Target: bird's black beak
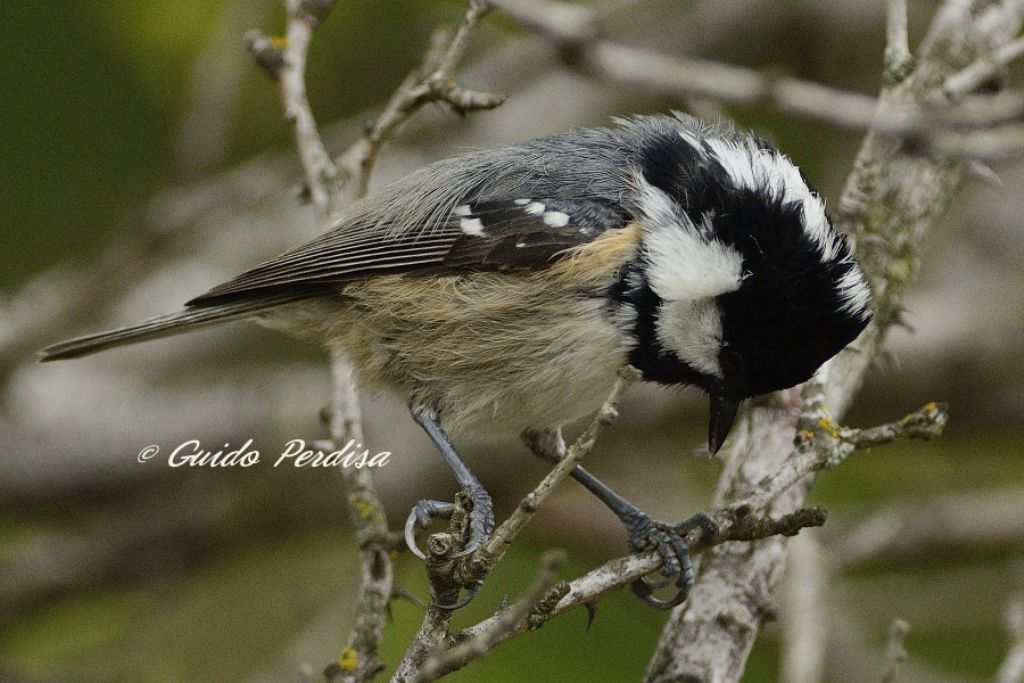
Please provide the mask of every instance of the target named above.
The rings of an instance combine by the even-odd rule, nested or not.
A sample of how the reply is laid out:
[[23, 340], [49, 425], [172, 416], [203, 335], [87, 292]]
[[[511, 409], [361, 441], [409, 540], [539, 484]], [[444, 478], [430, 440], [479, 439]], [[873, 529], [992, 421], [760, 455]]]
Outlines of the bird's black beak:
[[733, 424], [739, 407], [739, 402], [729, 399], [724, 393], [713, 391], [710, 395], [709, 450], [712, 455], [717, 452], [728, 435]]

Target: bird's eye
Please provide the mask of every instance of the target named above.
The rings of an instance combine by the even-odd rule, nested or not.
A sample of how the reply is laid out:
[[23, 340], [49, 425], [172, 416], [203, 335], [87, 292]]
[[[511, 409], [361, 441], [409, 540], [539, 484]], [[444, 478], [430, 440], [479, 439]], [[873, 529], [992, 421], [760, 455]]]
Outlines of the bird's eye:
[[726, 377], [738, 377], [742, 376], [744, 369], [744, 363], [742, 355], [735, 348], [728, 346], [724, 346], [720, 348], [719, 357], [719, 363]]

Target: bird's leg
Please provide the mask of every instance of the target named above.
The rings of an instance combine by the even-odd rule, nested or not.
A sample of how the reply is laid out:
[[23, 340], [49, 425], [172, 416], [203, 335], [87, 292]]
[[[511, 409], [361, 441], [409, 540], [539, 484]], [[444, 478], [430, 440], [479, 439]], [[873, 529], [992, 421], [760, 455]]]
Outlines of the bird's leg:
[[[470, 536], [465, 547], [454, 557], [460, 557], [471, 554], [489, 538], [494, 527], [494, 521], [492, 501], [483, 486], [467, 467], [447, 434], [438, 422], [433, 411], [415, 404], [411, 409], [412, 417], [425, 431], [437, 447], [454, 474], [460, 486], [472, 502], [469, 526]], [[415, 505], [406, 522], [405, 536], [409, 550], [422, 559], [426, 559], [425, 555], [415, 544], [415, 527], [426, 528], [435, 517], [449, 518], [456, 507], [452, 503], [424, 500]]]
[[[661, 609], [669, 609], [685, 600], [693, 583], [693, 570], [686, 539], [687, 533], [696, 528], [701, 528], [707, 536], [717, 533], [717, 528], [713, 520], [705, 513], [700, 513], [675, 526], [655, 520], [625, 499], [581, 466], [576, 466], [569, 474], [581, 483], [618, 516], [627, 529], [630, 549], [636, 552], [652, 549], [657, 551], [663, 560], [660, 571], [666, 579], [660, 582], [649, 582], [645, 579], [639, 579], [631, 585], [633, 592], [648, 604]], [[523, 436], [526, 442], [535, 453], [550, 460], [558, 461], [564, 456], [566, 447], [559, 430], [543, 431], [528, 430]], [[670, 600], [661, 600], [653, 597], [653, 591], [674, 581], [678, 589], [676, 595]]]
[[[648, 604], [660, 609], [669, 609], [685, 601], [693, 584], [694, 576], [686, 536], [692, 530], [699, 527], [707, 534], [714, 534], [717, 530], [715, 523], [706, 513], [700, 513], [676, 526], [655, 520], [622, 497], [581, 466], [577, 466], [569, 474], [582, 484], [618, 516], [627, 529], [629, 545], [633, 552], [655, 549], [662, 558], [661, 573], [666, 580], [652, 583], [643, 578], [638, 579], [631, 584], [632, 591]], [[667, 601], [653, 597], [654, 590], [665, 586], [674, 582], [678, 590], [675, 596]]]

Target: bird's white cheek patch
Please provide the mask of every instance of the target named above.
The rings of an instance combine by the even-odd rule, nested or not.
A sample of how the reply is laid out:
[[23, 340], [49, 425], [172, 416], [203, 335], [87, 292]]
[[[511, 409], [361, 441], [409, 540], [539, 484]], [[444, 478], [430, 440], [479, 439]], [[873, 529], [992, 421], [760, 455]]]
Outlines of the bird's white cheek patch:
[[660, 306], [657, 327], [657, 337], [663, 348], [673, 351], [678, 357], [696, 370], [721, 378], [723, 374], [718, 358], [722, 340], [721, 312], [717, 303], [712, 297], [703, 299], [679, 301], [666, 301]]

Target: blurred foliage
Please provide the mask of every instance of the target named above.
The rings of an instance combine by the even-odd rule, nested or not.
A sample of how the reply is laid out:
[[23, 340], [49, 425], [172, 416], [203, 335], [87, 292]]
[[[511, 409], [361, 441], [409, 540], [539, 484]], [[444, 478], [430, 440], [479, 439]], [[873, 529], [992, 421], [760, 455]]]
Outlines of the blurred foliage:
[[[159, 186], [175, 180], [173, 154], [176, 131], [189, 103], [192, 63], [210, 39], [230, 0], [105, 0], [99, 3], [5, 2], [0, 7], [0, 139], [3, 143], [0, 206], [5, 249], [0, 254], [0, 288], [13, 288], [33, 274], [71, 257], [84, 261], [101, 252], [110, 239], [131, 227], [135, 214]], [[436, 23], [456, 21], [461, 8], [453, 2], [415, 0], [359, 0], [341, 3], [319, 33], [310, 53], [309, 96], [315, 112], [324, 122], [355, 113], [384, 98], [418, 60]], [[266, 149], [288, 145], [291, 139], [271, 83], [253, 67], [245, 77], [226, 166]], [[263, 27], [269, 34], [283, 31], [283, 15], [278, 10]]]

